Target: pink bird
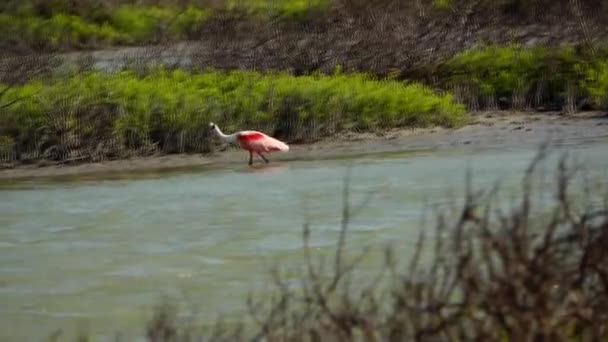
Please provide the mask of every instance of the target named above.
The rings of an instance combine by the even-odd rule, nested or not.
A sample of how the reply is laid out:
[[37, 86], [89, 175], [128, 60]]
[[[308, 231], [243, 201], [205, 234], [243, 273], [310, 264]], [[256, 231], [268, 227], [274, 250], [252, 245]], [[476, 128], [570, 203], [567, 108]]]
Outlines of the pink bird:
[[249, 151], [250, 156], [248, 165], [252, 165], [253, 161], [253, 154], [254, 152], [260, 156], [266, 163], [269, 163], [268, 159], [261, 153], [271, 153], [276, 151], [289, 152], [289, 146], [283, 142], [269, 136], [261, 132], [251, 130], [241, 131], [228, 135], [224, 134], [219, 128], [219, 127], [212, 122], [208, 125], [225, 141], [239, 145], [243, 149]]

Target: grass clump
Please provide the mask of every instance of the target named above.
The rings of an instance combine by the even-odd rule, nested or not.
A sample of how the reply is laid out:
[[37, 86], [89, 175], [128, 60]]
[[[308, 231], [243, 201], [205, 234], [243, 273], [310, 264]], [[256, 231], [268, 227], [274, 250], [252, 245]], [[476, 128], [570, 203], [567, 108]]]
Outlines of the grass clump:
[[126, 5], [122, 5], [112, 12], [110, 18], [112, 26], [124, 37], [124, 43], [131, 44], [146, 42], [157, 42], [163, 40], [181, 40], [191, 37], [198, 32], [204, 23], [211, 16], [211, 11], [192, 6], [181, 9], [166, 7], [151, 6], [145, 7]]
[[594, 102], [599, 106], [603, 108], [608, 108], [608, 59], [594, 63], [588, 68], [586, 70], [585, 78], [582, 83], [584, 88], [591, 96]]
[[321, 13], [328, 10], [333, 3], [333, 0], [275, 0], [271, 1], [267, 0], [228, 0], [226, 3], [226, 9], [234, 11], [244, 12], [250, 15], [263, 18], [281, 18], [287, 20], [301, 21], [316, 13]]
[[20, 17], [3, 14], [0, 14], [0, 34], [3, 38], [4, 42], [10, 45], [18, 45], [25, 42], [28, 45], [34, 48], [43, 50], [50, 49], [52, 50], [64, 47], [77, 47], [94, 46], [100, 44], [111, 44], [120, 42], [122, 37], [120, 33], [113, 27], [107, 23], [100, 25], [87, 22], [80, 17], [66, 14], [57, 14], [49, 18], [33, 17]]
[[204, 25], [213, 15], [221, 12], [236, 13], [263, 19], [276, 18], [300, 21], [310, 17], [311, 13], [317, 13], [327, 10], [331, 4], [331, 0], [288, 0], [276, 1], [262, 0], [248, 1], [230, 0], [215, 8], [193, 4], [181, 6], [174, 2], [159, 2], [162, 4], [132, 4], [124, 2], [115, 6], [101, 1], [88, 1], [86, 6], [79, 6], [66, 1], [44, 2], [25, 2], [8, 6], [6, 12], [0, 14], [0, 42], [8, 46], [26, 45], [40, 51], [66, 50], [72, 48], [97, 48], [115, 45], [131, 45], [156, 44], [168, 41], [177, 41], [198, 38]]
[[437, 9], [443, 10], [452, 9], [452, 8], [454, 5], [453, 1], [451, 0], [433, 0], [432, 3], [433, 7]]
[[131, 70], [110, 74], [91, 72], [73, 75], [67, 78], [41, 78], [8, 88], [2, 100], [12, 104], [2, 110], [4, 124], [0, 130], [0, 135], [10, 136], [15, 139], [22, 158], [44, 158], [62, 160], [84, 157], [93, 158], [116, 156], [126, 152], [147, 153], [158, 150], [168, 153], [183, 152], [208, 152], [212, 147], [207, 126], [209, 121], [217, 122], [230, 131], [241, 129], [261, 129], [282, 139], [294, 143], [312, 140], [341, 131], [367, 131], [399, 127], [438, 125], [452, 127], [464, 124], [467, 119], [464, 106], [455, 102], [449, 94], [440, 95], [419, 84], [406, 84], [395, 81], [380, 81], [363, 74], [310, 75], [297, 77], [286, 73], [273, 73], [265, 74], [248, 71], [221, 72], [210, 70], [200, 73], [189, 73], [179, 70], [171, 71], [159, 67], [141, 75]]
[[454, 90], [460, 99], [466, 102], [471, 108], [488, 107], [514, 108], [519, 109], [549, 107], [555, 109], [574, 109], [581, 100], [591, 95], [589, 84], [584, 82], [585, 75], [601, 66], [601, 61], [606, 59], [603, 52], [593, 56], [573, 48], [546, 48], [542, 47], [526, 48], [516, 45], [492, 46], [469, 50], [457, 54], [442, 64], [435, 72], [443, 88]]
[[203, 9], [195, 6], [179, 7], [121, 5], [111, 10], [95, 11], [88, 16], [80, 15], [59, 9], [48, 11], [45, 16], [26, 8], [12, 13], [0, 14], [0, 32], [4, 44], [11, 46], [25, 44], [39, 50], [51, 50], [75, 48], [91, 48], [124, 44], [141, 44], [158, 43], [171, 40], [176, 41], [188, 39], [197, 34], [211, 13], [211, 9]]

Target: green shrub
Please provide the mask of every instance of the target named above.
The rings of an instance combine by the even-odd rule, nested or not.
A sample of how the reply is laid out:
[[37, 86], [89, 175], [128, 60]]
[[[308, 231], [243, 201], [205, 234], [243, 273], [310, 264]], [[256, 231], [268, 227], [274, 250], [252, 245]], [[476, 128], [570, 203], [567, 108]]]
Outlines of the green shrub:
[[122, 5], [107, 13], [107, 19], [101, 20], [106, 14], [100, 13], [90, 20], [83, 17], [62, 12], [52, 13], [48, 18], [35, 15], [29, 11], [24, 10], [18, 14], [0, 14], [0, 39], [11, 44], [18, 44], [24, 42], [31, 46], [44, 49], [56, 49], [62, 47], [95, 47], [119, 44], [131, 44], [152, 43], [167, 39], [179, 40], [186, 39], [198, 32], [212, 12], [191, 6], [187, 8], [146, 6], [142, 7], [127, 5]]
[[433, 7], [442, 10], [451, 9], [454, 5], [453, 0], [433, 0], [432, 3]]
[[[13, 104], [8, 113], [17, 127], [15, 135], [32, 140], [36, 139], [34, 132], [46, 131], [46, 136], [73, 135], [79, 136], [91, 134], [97, 129], [107, 130], [90, 112], [101, 105], [112, 110], [104, 114], [111, 126], [111, 137], [128, 150], [134, 146], [157, 146], [164, 149], [166, 144], [174, 144], [178, 136], [199, 140], [197, 146], [182, 146], [180, 150], [202, 151], [207, 135], [207, 125], [210, 120], [220, 123], [226, 131], [249, 128], [253, 129], [280, 130], [288, 125], [296, 136], [308, 135], [315, 137], [330, 134], [340, 130], [371, 130], [395, 127], [440, 125], [451, 127], [462, 125], [466, 119], [464, 107], [454, 101], [451, 95], [439, 95], [419, 84], [405, 84], [394, 81], [379, 81], [362, 74], [316, 75], [297, 77], [284, 73], [263, 74], [245, 71], [221, 72], [209, 70], [199, 74], [156, 69], [143, 76], [131, 71], [109, 74], [93, 72], [47, 81], [35, 81], [10, 89], [5, 96], [8, 101], [17, 98], [27, 99]], [[283, 137], [290, 138], [289, 132], [282, 131]], [[110, 139], [106, 136], [99, 139]]]
[[585, 80], [583, 82], [584, 89], [590, 94], [592, 98], [599, 106], [608, 107], [608, 60], [603, 60], [592, 64], [590, 67], [586, 68]]
[[546, 52], [540, 49], [530, 50], [524, 50], [513, 47], [491, 47], [479, 50], [468, 50], [458, 54], [447, 62], [447, 67], [457, 73], [453, 78], [457, 80], [468, 79], [477, 84], [483, 94], [509, 95], [516, 88], [519, 81], [523, 81], [529, 84], [530, 79], [539, 77], [540, 69], [540, 65], [539, 61]]
[[106, 23], [101, 25], [94, 24], [83, 21], [81, 17], [63, 14], [57, 14], [48, 19], [37, 17], [15, 17], [7, 15], [0, 15], [0, 32], [4, 38], [10, 41], [14, 41], [23, 40], [32, 46], [44, 48], [57, 48], [63, 46], [92, 46], [100, 44], [110, 44], [120, 41], [120, 34], [112, 27]]
[[309, 14], [327, 10], [332, 4], [333, 0], [250, 0], [246, 1], [242, 0], [228, 0], [226, 6], [228, 10], [244, 11], [252, 15], [263, 17], [280, 17], [285, 19], [300, 20], [307, 18]]
[[182, 9], [152, 6], [144, 7], [138, 6], [124, 5], [117, 8], [111, 15], [111, 22], [114, 27], [126, 37], [128, 43], [153, 42], [160, 40], [161, 38], [176, 39], [184, 39], [196, 32], [210, 15], [210, 11], [202, 9], [192, 6]]
[[196, 6], [188, 6], [176, 16], [170, 26], [173, 33], [181, 38], [192, 38], [202, 27], [206, 20], [210, 18], [212, 14], [211, 10], [207, 10], [195, 7]]
[[441, 80], [441, 86], [449, 89], [460, 87], [466, 89], [475, 101], [496, 101], [496, 99], [507, 99], [513, 106], [538, 106], [545, 103], [562, 106], [569, 102], [575, 101], [577, 96], [586, 96], [575, 91], [580, 87], [580, 82], [590, 64], [590, 59], [573, 48], [550, 49], [541, 47], [525, 48], [515, 45], [506, 46], [492, 46], [469, 50], [459, 53], [448, 60], [435, 72], [437, 77]]
[[153, 36], [165, 26], [171, 18], [172, 14], [170, 10], [157, 7], [145, 7], [129, 6], [121, 6], [111, 14], [111, 24], [115, 27], [127, 37], [129, 43], [148, 41], [152, 40]]
[[[213, 9], [194, 5], [182, 6], [169, 2], [160, 2], [166, 5], [143, 4], [139, 5], [121, 4], [115, 5], [94, 0], [90, 0], [83, 4], [76, 4], [70, 1], [59, 0], [47, 2], [43, 1], [39, 2], [26, 1], [8, 6], [6, 11], [0, 14], [0, 42], [15, 45], [26, 44], [37, 49], [56, 49], [62, 47], [69, 48], [86, 46], [91, 47], [98, 47], [122, 44], [137, 44], [156, 43], [168, 40], [176, 41], [195, 38], [204, 24], [214, 13]], [[333, 0], [256, 0], [250, 1], [228, 0], [224, 6], [229, 11], [243, 12], [249, 15], [264, 19], [280, 17], [289, 20], [302, 20], [308, 18], [312, 13], [327, 10]]]

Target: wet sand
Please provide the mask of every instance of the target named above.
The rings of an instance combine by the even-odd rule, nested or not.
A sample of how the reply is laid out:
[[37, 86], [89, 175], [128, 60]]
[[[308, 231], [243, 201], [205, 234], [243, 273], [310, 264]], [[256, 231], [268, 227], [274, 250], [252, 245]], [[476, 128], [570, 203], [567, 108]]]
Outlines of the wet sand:
[[[447, 150], [452, 148], [477, 149], [508, 149], [533, 145], [539, 145], [547, 141], [557, 144], [575, 144], [584, 142], [608, 140], [608, 114], [601, 112], [587, 112], [566, 116], [554, 112], [548, 113], [530, 113], [499, 111], [494, 112], [485, 112], [473, 113], [473, 123], [458, 129], [431, 128], [390, 130], [381, 134], [365, 133], [346, 133], [327, 138], [315, 143], [299, 145], [292, 145], [289, 152], [272, 154], [268, 156], [271, 162], [278, 161], [310, 160], [357, 157], [362, 155], [378, 153], [429, 151]], [[19, 165], [11, 169], [0, 170], [0, 179], [8, 182], [12, 179], [92, 175], [149, 171], [168, 171], [200, 167], [211, 168], [233, 163], [248, 163], [248, 153], [231, 146], [226, 151], [203, 155], [199, 154], [154, 156], [74, 165]], [[254, 163], [261, 163], [260, 158], [254, 159]]]

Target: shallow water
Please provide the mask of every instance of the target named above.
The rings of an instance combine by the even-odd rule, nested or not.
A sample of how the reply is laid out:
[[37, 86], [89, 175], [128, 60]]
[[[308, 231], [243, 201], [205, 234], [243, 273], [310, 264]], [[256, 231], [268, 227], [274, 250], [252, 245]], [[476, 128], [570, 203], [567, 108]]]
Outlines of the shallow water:
[[[2, 341], [35, 341], [59, 328], [71, 332], [82, 324], [93, 335], [107, 337], [118, 331], [128, 334], [142, 334], [150, 309], [164, 295], [195, 306], [200, 320], [211, 322], [221, 313], [229, 314], [244, 311], [247, 291], [263, 286], [269, 266], [278, 261], [287, 264], [301, 262], [302, 223], [310, 218], [313, 244], [318, 251], [334, 248], [339, 227], [344, 174], [352, 163], [351, 199], [355, 207], [370, 191], [375, 191], [373, 199], [353, 221], [350, 227], [349, 247], [353, 249], [390, 242], [399, 244], [405, 251], [411, 250], [417, 237], [424, 207], [448, 204], [463, 194], [466, 168], [472, 167], [475, 185], [488, 187], [498, 180], [503, 180], [506, 197], [517, 188], [522, 173], [536, 152], [531, 149], [471, 151], [448, 150], [438, 153], [373, 155], [351, 160], [298, 161], [272, 163], [267, 166], [230, 165], [224, 168], [165, 174], [153, 174], [106, 179], [76, 179], [68, 181], [22, 181], [16, 184], [4, 184], [0, 191], [0, 337]], [[608, 166], [608, 141], [568, 147], [594, 176], [605, 177]], [[552, 170], [556, 159], [552, 157], [547, 170]]]

